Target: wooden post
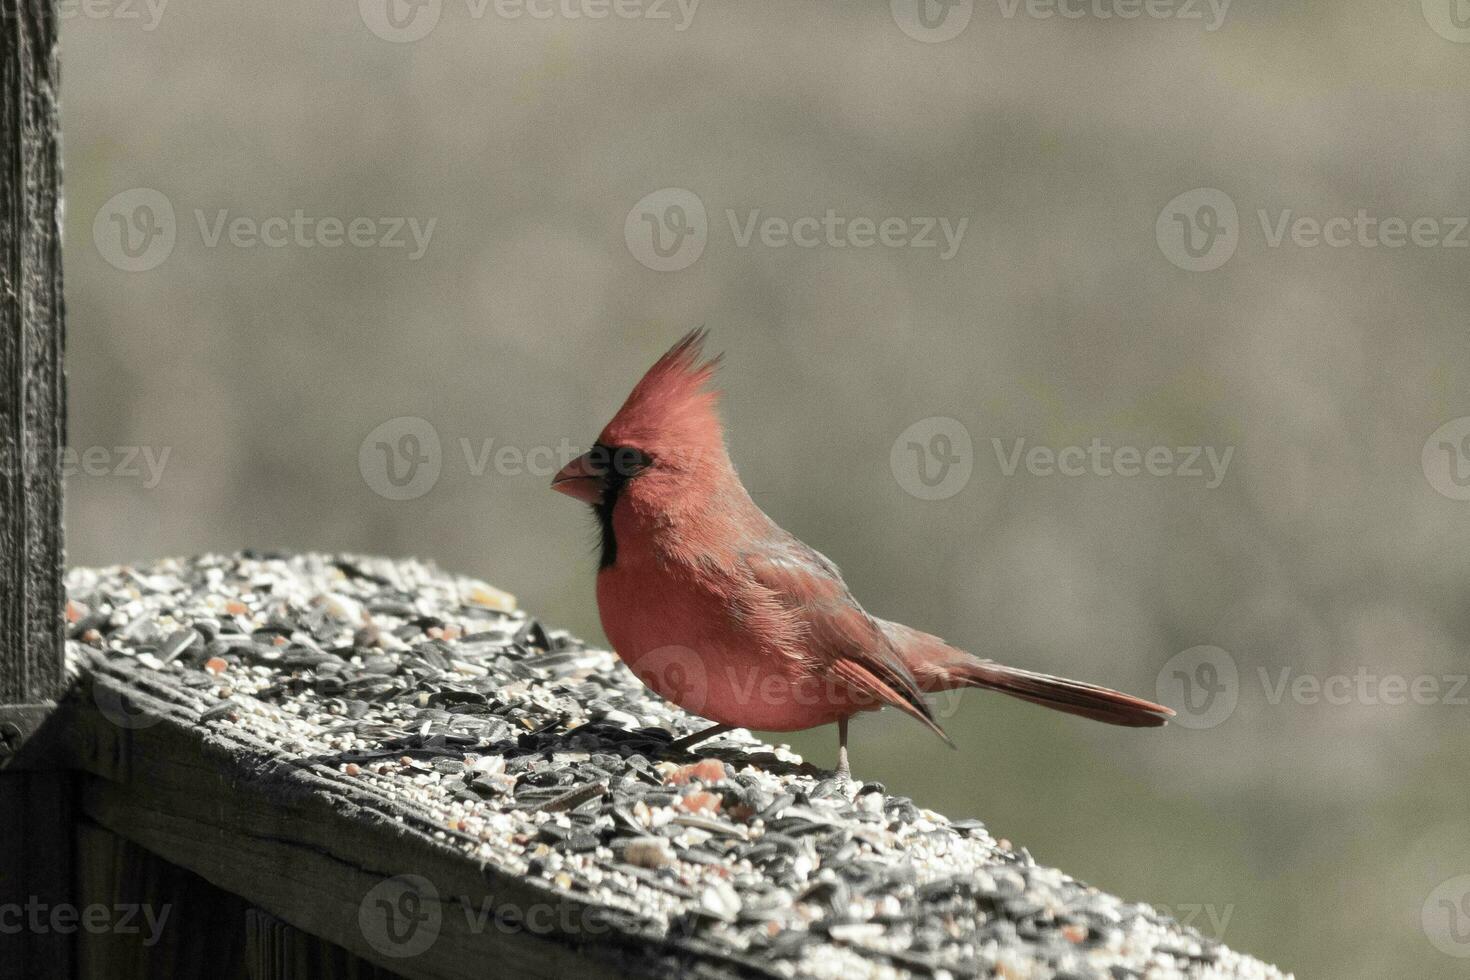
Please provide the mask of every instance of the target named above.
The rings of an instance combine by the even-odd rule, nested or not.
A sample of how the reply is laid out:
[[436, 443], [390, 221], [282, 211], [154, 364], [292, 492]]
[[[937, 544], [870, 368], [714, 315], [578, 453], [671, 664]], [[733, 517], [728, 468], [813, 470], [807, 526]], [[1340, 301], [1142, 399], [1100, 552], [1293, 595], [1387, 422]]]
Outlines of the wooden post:
[[63, 320], [60, 225], [60, 164], [56, 11], [49, 0], [0, 0], [0, 149], [3, 189], [0, 193], [0, 706], [35, 704], [57, 698], [64, 680], [62, 495], [60, 461], [64, 433]]
[[[73, 902], [73, 777], [45, 760], [19, 759], [21, 745], [46, 719], [64, 688], [62, 495], [60, 457], [64, 436], [63, 318], [60, 210], [60, 151], [58, 115], [57, 14], [50, 0], [0, 0], [0, 829], [0, 903], [54, 910]], [[0, 972], [15, 976], [71, 976], [74, 965], [73, 936], [51, 928], [29, 925], [19, 930], [0, 930]]]

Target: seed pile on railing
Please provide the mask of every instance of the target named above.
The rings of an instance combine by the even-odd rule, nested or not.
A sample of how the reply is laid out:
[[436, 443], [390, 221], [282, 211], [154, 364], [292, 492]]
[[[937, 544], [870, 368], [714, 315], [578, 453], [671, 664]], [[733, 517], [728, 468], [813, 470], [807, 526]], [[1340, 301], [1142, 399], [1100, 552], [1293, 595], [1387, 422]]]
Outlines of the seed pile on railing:
[[499, 590], [414, 560], [249, 554], [163, 561], [148, 567], [73, 570], [68, 579], [70, 651], [77, 664], [123, 658], [191, 693], [202, 725], [245, 731], [296, 765], [333, 769], [423, 818], [466, 855], [512, 874], [540, 878], [571, 898], [606, 907], [649, 934], [689, 937], [780, 975], [830, 977], [920, 974], [1090, 978], [1275, 977], [1281, 972], [1202, 937], [1153, 911], [1087, 887], [994, 839], [978, 820], [950, 820], [871, 784], [844, 783], [740, 732], [703, 744], [694, 757], [671, 751], [670, 740], [707, 724], [656, 698], [612, 655], [538, 623]]

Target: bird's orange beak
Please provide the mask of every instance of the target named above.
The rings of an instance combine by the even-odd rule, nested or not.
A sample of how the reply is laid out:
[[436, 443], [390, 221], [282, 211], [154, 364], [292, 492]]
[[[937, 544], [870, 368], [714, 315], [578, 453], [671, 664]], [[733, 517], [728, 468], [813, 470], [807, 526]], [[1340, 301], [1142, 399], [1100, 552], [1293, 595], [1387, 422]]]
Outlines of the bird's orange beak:
[[552, 489], [589, 504], [596, 504], [602, 499], [604, 482], [602, 469], [591, 459], [592, 453], [588, 452], [572, 460], [555, 475], [551, 484]]

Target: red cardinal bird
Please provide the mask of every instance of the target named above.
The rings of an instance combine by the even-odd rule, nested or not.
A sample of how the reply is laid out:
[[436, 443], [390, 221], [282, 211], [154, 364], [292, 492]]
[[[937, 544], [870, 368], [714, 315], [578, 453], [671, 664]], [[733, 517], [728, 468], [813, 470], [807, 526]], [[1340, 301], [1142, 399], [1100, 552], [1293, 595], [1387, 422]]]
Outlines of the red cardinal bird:
[[800, 730], [836, 721], [839, 729], [839, 773], [847, 776], [847, 721], [856, 712], [892, 706], [919, 720], [947, 742], [923, 695], [974, 686], [1118, 726], [1162, 726], [1174, 713], [1164, 706], [1090, 684], [1013, 668], [963, 652], [930, 635], [871, 615], [858, 605], [832, 562], [781, 528], [755, 504], [739, 479], [725, 447], [715, 392], [708, 387], [719, 358], [702, 361], [703, 330], [688, 334], [651, 367], [587, 453], [570, 462], [554, 477], [552, 488], [592, 505], [601, 529], [601, 553], [596, 592], [603, 627], [615, 651], [640, 679], [662, 697], [717, 723], [675, 744], [686, 746], [735, 727], [775, 731]]

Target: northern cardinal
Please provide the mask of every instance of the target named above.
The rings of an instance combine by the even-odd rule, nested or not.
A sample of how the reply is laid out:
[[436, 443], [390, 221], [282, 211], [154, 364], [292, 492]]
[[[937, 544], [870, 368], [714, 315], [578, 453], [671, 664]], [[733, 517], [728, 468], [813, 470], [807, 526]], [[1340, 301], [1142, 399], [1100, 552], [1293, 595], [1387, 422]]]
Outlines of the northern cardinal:
[[848, 776], [847, 721], [856, 712], [892, 706], [915, 718], [948, 742], [923, 695], [967, 686], [991, 690], [1076, 715], [1120, 726], [1160, 727], [1174, 714], [1169, 708], [1106, 688], [1007, 666], [971, 655], [929, 634], [870, 615], [855, 601], [833, 563], [777, 525], [751, 500], [727, 453], [711, 379], [720, 358], [702, 360], [703, 329], [687, 334], [649, 369], [588, 452], [567, 464], [553, 477], [552, 488], [591, 505], [599, 522], [601, 551], [596, 590], [602, 625], [615, 651], [641, 681], [666, 699], [717, 724], [675, 743], [684, 748], [734, 727], [786, 732], [837, 722], [839, 734], [839, 774]]

